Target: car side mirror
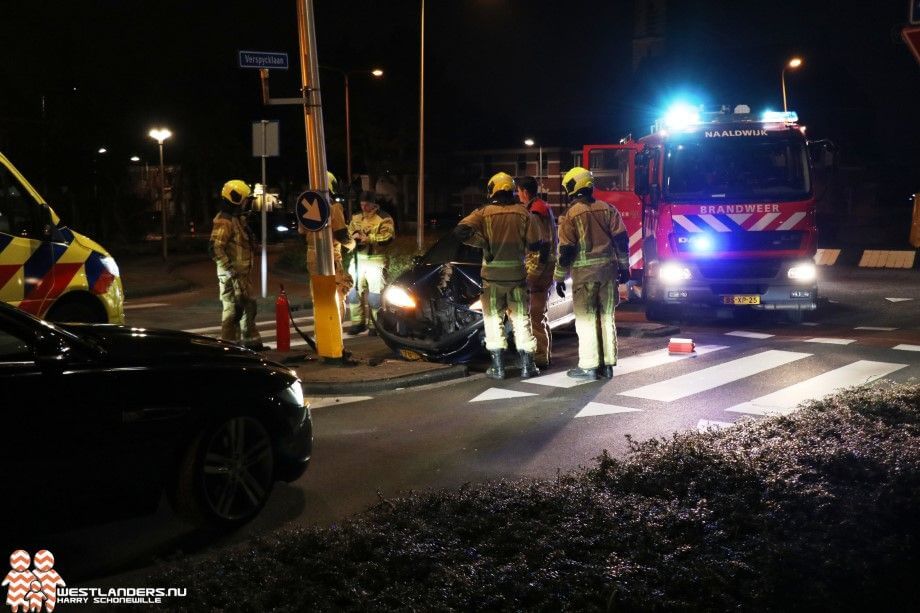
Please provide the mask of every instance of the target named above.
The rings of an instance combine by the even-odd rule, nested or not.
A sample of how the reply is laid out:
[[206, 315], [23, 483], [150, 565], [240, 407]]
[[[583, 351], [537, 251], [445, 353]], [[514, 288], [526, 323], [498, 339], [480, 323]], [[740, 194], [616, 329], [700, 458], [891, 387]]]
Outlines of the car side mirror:
[[61, 232], [54, 221], [54, 216], [51, 208], [48, 204], [41, 205], [41, 225], [43, 238], [46, 240], [59, 243], [66, 242]]
[[835, 144], [831, 140], [822, 139], [822, 140], [810, 142], [808, 146], [809, 155], [812, 161], [813, 167], [817, 170], [826, 170], [834, 168], [837, 162], [837, 149]]

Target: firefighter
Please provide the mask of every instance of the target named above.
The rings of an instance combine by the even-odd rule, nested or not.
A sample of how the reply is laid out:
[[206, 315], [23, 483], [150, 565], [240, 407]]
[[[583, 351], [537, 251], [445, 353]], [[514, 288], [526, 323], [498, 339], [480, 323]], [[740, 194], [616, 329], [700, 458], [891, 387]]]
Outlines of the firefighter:
[[[342, 321], [346, 318], [345, 299], [353, 285], [353, 280], [343, 266], [342, 249], [351, 250], [355, 249], [355, 244], [349, 235], [342, 205], [343, 198], [338, 191], [338, 183], [336, 178], [331, 172], [327, 172], [330, 195], [330, 224], [333, 236], [334, 271], [338, 297], [337, 300]], [[317, 274], [317, 262], [315, 242], [315, 233], [309, 232], [307, 236], [307, 265], [308, 273], [312, 275]]]
[[507, 347], [503, 323], [504, 316], [507, 312], [512, 325], [515, 341], [521, 360], [521, 378], [528, 378], [538, 375], [539, 371], [534, 362], [536, 342], [531, 329], [526, 279], [525, 256], [528, 251], [539, 251], [542, 242], [539, 226], [524, 206], [514, 200], [514, 181], [508, 174], [501, 172], [494, 175], [488, 182], [489, 203], [462, 219], [454, 232], [458, 239], [483, 249], [483, 261], [481, 270], [483, 315], [486, 347], [491, 354], [492, 364], [485, 374], [492, 379], [503, 379], [505, 375], [503, 352]]
[[257, 304], [253, 295], [250, 277], [254, 256], [255, 239], [246, 221], [247, 209], [251, 201], [251, 188], [242, 180], [230, 180], [222, 187], [220, 210], [213, 220], [213, 225], [209, 246], [209, 254], [216, 264], [222, 310], [221, 339], [233, 342], [241, 342], [245, 347], [257, 350], [264, 349], [256, 325]]
[[565, 298], [565, 278], [571, 274], [576, 328], [579, 344], [579, 366], [566, 372], [569, 377], [581, 380], [595, 380], [598, 375], [611, 379], [617, 358], [617, 342], [614, 313], [618, 298], [617, 282], [627, 282], [629, 273], [627, 231], [620, 215], [616, 208], [593, 197], [593, 176], [590, 171], [576, 166], [564, 175], [562, 186], [573, 202], [559, 223], [559, 253], [554, 275], [557, 293]]
[[[392, 217], [381, 209], [375, 193], [370, 191], [362, 191], [359, 199], [361, 211], [353, 216], [348, 227], [348, 234], [357, 244], [351, 266], [355, 283], [354, 292], [350, 295], [352, 327], [348, 330], [350, 334], [358, 334], [368, 329], [368, 319], [370, 310], [374, 318], [381, 305], [381, 296], [385, 282], [388, 260], [388, 246], [396, 236]], [[375, 329], [371, 327], [369, 334], [376, 334]]]
[[525, 205], [540, 227], [543, 242], [538, 253], [528, 253], [525, 262], [530, 302], [530, 318], [533, 335], [536, 339], [536, 349], [535, 362], [538, 367], [549, 367], [551, 357], [551, 331], [549, 327], [547, 315], [547, 302], [553, 283], [557, 237], [556, 222], [552, 211], [545, 201], [539, 197], [537, 180], [533, 177], [527, 176], [516, 180], [519, 201]]

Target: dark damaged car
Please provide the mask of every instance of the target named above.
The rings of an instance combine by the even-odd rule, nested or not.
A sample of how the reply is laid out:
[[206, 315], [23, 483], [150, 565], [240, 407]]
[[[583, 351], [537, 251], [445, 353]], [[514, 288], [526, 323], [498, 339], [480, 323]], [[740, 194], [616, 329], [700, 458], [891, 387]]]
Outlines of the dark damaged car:
[[[378, 334], [390, 348], [405, 358], [455, 363], [466, 362], [484, 353], [482, 308], [480, 297], [482, 291], [481, 268], [482, 250], [462, 244], [452, 233], [442, 238], [422, 256], [416, 259], [411, 268], [400, 275], [384, 289], [382, 304], [375, 322]], [[547, 307], [550, 326], [555, 328], [574, 321], [570, 290], [564, 300], [552, 291]]]

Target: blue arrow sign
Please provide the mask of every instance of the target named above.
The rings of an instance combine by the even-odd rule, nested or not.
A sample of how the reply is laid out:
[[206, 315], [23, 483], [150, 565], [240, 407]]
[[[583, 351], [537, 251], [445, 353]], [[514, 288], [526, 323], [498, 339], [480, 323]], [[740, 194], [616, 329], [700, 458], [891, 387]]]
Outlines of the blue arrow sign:
[[305, 191], [298, 197], [296, 205], [296, 212], [298, 221], [306, 230], [315, 232], [323, 229], [328, 224], [330, 216], [330, 206], [324, 195], [311, 191]]
[[286, 70], [289, 68], [288, 53], [278, 52], [246, 51], [239, 51], [239, 64], [240, 68], [254, 68], [281, 69]]

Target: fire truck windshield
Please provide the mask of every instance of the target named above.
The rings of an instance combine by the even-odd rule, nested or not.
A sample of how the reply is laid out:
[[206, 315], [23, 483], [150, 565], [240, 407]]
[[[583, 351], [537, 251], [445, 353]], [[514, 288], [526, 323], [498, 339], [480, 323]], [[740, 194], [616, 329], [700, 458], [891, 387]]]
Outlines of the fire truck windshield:
[[811, 191], [807, 150], [804, 140], [788, 136], [701, 138], [702, 134], [697, 134], [693, 137], [669, 143], [666, 148], [665, 171], [665, 196], [669, 201], [704, 200], [708, 201], [747, 200], [789, 201], [806, 199]]

